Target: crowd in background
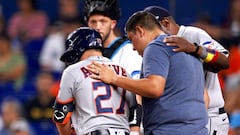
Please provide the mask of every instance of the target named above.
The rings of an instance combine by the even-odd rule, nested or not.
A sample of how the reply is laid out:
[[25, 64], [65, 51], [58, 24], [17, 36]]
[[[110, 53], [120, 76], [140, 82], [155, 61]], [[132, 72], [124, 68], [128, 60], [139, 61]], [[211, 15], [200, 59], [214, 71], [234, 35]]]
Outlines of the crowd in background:
[[[1, 12], [0, 19], [0, 102], [1, 106], [0, 121], [0, 135], [9, 135], [8, 131], [14, 135], [18, 135], [21, 131], [23, 135], [40, 135], [44, 134], [51, 135], [56, 135], [57, 133], [55, 126], [52, 122], [51, 118], [52, 114], [52, 107], [58, 88], [58, 84], [62, 72], [65, 66], [59, 59], [65, 48], [64, 44], [66, 36], [72, 31], [77, 28], [86, 25], [78, 7], [79, 0], [59, 0], [58, 7], [58, 15], [52, 23], [47, 14], [37, 8], [35, 0], [18, 0], [18, 6], [19, 10], [11, 16], [10, 20], [6, 23], [3, 12]], [[230, 68], [219, 73], [219, 77], [225, 101], [225, 108], [229, 116], [231, 129], [228, 134], [234, 135], [235, 130], [240, 130], [240, 64], [239, 60], [240, 56], [240, 0], [231, 0], [228, 16], [224, 18], [220, 25], [215, 25], [211, 23], [211, 16], [204, 16], [192, 24], [202, 28], [223, 45], [230, 53], [229, 60]]]

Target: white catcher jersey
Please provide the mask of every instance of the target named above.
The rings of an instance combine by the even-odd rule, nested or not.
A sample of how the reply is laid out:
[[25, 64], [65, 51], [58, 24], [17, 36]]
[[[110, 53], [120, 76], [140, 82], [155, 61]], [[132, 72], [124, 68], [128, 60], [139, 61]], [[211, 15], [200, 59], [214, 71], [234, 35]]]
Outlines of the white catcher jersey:
[[93, 56], [83, 61], [81, 61], [66, 68], [63, 73], [60, 85], [59, 93], [57, 97], [57, 101], [61, 102], [65, 102], [73, 99], [75, 103], [75, 109], [72, 115], [72, 122], [77, 134], [78, 135], [86, 134], [90, 132], [95, 130], [106, 129], [110, 127], [120, 128], [129, 131], [129, 124], [128, 120], [129, 112], [128, 108], [136, 104], [136, 99], [135, 94], [118, 87], [106, 84], [98, 80], [93, 79], [88, 76], [91, 74], [87, 69], [86, 66], [90, 64], [92, 61], [96, 61], [110, 65], [114, 70], [117, 74], [121, 75], [126, 76], [125, 70], [107, 58], [103, 57]]
[[138, 53], [138, 52], [133, 50], [133, 45], [129, 42], [131, 41], [125, 41], [124, 43], [120, 45], [120, 46], [113, 54], [111, 58], [111, 60], [112, 60], [117, 63], [121, 66], [126, 69], [126, 71], [130, 74], [131, 78], [135, 79], [139, 79], [140, 77], [140, 73], [142, 62], [142, 58]]
[[[229, 54], [229, 52], [221, 45], [213, 39], [203, 30], [199, 28], [190, 26], [180, 26], [180, 28], [177, 34], [179, 36], [184, 38], [193, 43], [197, 43], [197, 44], [210, 49], [213, 49], [225, 54], [227, 57]], [[205, 79], [206, 77], [205, 84], [205, 88], [207, 88], [210, 99], [209, 107], [208, 111], [210, 115], [211, 113], [211, 111], [215, 111], [216, 109], [213, 108], [220, 108], [224, 106], [224, 100], [223, 98], [221, 89], [217, 73], [209, 72], [205, 71]]]

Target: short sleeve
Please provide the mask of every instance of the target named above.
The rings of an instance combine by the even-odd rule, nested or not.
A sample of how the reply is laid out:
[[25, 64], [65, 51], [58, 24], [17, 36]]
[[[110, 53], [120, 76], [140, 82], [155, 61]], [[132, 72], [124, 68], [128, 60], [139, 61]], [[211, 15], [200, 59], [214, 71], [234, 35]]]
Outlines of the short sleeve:
[[67, 70], [68, 71], [64, 70], [60, 83], [60, 91], [59, 89], [58, 95], [57, 97], [59, 101], [67, 101], [73, 98], [73, 94], [72, 93], [74, 89], [74, 77], [70, 74], [71, 73]]
[[219, 43], [215, 40], [213, 39], [212, 38], [209, 34], [202, 30], [199, 32], [198, 33], [198, 37], [200, 41], [200, 42], [199, 44], [207, 48], [217, 50], [219, 52], [224, 53], [227, 57], [229, 53], [227, 49], [226, 49]]
[[144, 77], [146, 77], [150, 75], [159, 75], [165, 78], [167, 78], [169, 70], [170, 61], [170, 57], [169, 53], [164, 45], [159, 45], [151, 44], [146, 47], [144, 51], [143, 62], [143, 73]]

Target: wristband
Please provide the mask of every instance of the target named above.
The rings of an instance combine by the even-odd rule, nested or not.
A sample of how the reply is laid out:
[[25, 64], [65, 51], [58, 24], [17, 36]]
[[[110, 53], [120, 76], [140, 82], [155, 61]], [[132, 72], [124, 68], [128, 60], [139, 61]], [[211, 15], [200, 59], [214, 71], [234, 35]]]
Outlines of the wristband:
[[219, 54], [220, 53], [216, 51], [214, 56], [212, 60], [209, 62], [212, 64], [216, 62], [218, 58]]
[[203, 58], [204, 62], [212, 64], [217, 61], [217, 60], [219, 56], [220, 55], [218, 51], [211, 49], [206, 49], [207, 53], [207, 56], [205, 58], [204, 60]]
[[208, 54], [207, 49], [204, 47], [202, 47], [202, 52], [200, 56], [199, 57], [204, 60], [204, 58], [205, 60]]
[[214, 54], [210, 53], [207, 53], [207, 56], [204, 60], [204, 62], [208, 63], [208, 62], [212, 61], [213, 57], [214, 59]]
[[192, 53], [196, 55], [198, 53], [200, 46], [196, 43], [193, 44], [197, 47], [196, 50]]
[[130, 108], [129, 123], [130, 127], [136, 126], [140, 127], [140, 126], [142, 119], [142, 106], [139, 104], [135, 105], [134, 107]]

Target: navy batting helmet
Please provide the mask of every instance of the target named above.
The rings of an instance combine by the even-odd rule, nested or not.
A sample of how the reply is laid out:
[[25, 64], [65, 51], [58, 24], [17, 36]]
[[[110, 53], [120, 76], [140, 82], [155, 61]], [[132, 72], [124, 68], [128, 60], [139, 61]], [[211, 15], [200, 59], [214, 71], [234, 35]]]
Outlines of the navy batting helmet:
[[113, 20], [117, 20], [119, 19], [121, 15], [121, 11], [119, 7], [118, 2], [117, 0], [85, 0], [84, 7], [84, 17], [85, 21], [87, 21], [89, 17], [90, 16], [96, 14], [101, 14], [105, 16], [109, 17]]
[[100, 34], [95, 30], [91, 28], [87, 27], [83, 27], [76, 29], [76, 30], [69, 34], [66, 40], [65, 45], [67, 46], [67, 50], [66, 51], [60, 58], [60, 60], [69, 64], [72, 64], [77, 63], [84, 52], [89, 49], [103, 49], [102, 39]]

